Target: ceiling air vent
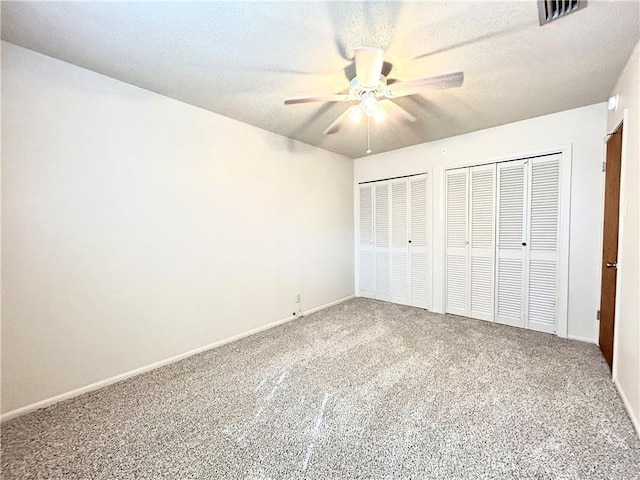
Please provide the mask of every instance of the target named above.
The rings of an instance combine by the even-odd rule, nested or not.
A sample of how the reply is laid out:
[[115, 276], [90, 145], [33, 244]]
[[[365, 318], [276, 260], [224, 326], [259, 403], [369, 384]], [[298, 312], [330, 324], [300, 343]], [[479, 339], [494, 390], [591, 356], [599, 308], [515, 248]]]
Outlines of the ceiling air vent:
[[583, 8], [587, 5], [587, 0], [539, 0], [538, 3], [539, 18], [541, 26], [570, 14]]

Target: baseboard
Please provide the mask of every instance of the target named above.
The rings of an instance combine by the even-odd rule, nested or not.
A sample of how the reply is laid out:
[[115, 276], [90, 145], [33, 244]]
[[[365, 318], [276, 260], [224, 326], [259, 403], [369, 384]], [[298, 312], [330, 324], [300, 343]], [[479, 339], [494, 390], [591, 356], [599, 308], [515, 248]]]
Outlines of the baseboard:
[[632, 409], [629, 401], [624, 392], [620, 386], [618, 380], [614, 378], [613, 382], [622, 400], [628, 415], [635, 429], [637, 437], [640, 437], [640, 421], [635, 415]]
[[320, 306], [309, 309], [310, 310], [303, 311], [303, 315], [309, 315], [316, 312], [336, 305], [352, 299], [355, 298], [355, 295], [351, 295], [328, 303]]
[[595, 344], [597, 345], [597, 341], [591, 338], [589, 338], [573, 335], [568, 334], [566, 338], [571, 340], [575, 340], [588, 343]]
[[[297, 318], [296, 316], [290, 316], [285, 318], [227, 338], [206, 345], [168, 358], [82, 387], [51, 397], [5, 413], [0, 416], [0, 423], [52, 405], [107, 386], [179, 361], [206, 351], [264, 331], [289, 322]], [[354, 298], [354, 294], [305, 311], [304, 310], [303, 315], [308, 315], [330, 307]]]

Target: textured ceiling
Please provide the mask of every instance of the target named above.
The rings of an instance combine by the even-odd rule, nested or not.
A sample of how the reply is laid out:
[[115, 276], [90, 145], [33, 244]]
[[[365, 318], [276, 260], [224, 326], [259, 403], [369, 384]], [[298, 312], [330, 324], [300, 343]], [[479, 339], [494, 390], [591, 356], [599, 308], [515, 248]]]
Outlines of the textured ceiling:
[[353, 158], [365, 156], [366, 124], [348, 126], [334, 135], [323, 135], [323, 130], [348, 106], [342, 103], [283, 106], [284, 98], [312, 94], [332, 94], [346, 91], [354, 47], [365, 45], [385, 48], [385, 60], [391, 64], [390, 79], [405, 80], [464, 70], [466, 80], [462, 88], [432, 92], [396, 100], [419, 120], [414, 123], [372, 125], [372, 151], [376, 153], [606, 100], [638, 39], [640, 2], [604, 2], [591, 0], [586, 8], [540, 28], [536, 2], [228, 2], [2, 2], [2, 39], [205, 109]]

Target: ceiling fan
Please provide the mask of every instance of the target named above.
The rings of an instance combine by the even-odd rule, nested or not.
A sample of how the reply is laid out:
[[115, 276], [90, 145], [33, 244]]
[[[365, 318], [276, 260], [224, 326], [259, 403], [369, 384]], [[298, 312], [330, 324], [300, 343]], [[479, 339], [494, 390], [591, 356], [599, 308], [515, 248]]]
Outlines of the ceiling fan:
[[383, 49], [376, 47], [360, 47], [355, 50], [355, 65], [356, 75], [350, 82], [348, 94], [343, 94], [290, 98], [285, 100], [285, 105], [315, 102], [359, 102], [350, 107], [337, 118], [323, 133], [331, 134], [340, 130], [346, 117], [357, 125], [366, 115], [367, 119], [371, 118], [378, 123], [384, 120], [390, 115], [412, 122], [417, 121], [414, 116], [391, 100], [397, 98], [420, 93], [426, 90], [444, 89], [460, 87], [464, 79], [463, 73], [459, 72], [409, 81], [388, 83], [386, 77], [382, 75], [383, 63]]

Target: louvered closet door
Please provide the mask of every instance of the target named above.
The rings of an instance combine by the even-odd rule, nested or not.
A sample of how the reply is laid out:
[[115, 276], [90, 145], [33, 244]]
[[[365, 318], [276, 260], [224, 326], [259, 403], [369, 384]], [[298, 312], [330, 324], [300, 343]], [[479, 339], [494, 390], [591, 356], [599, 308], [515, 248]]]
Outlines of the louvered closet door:
[[374, 290], [375, 294], [374, 298], [387, 301], [391, 301], [391, 274], [390, 269], [391, 265], [390, 250], [390, 243], [389, 239], [390, 235], [389, 200], [390, 190], [388, 182], [374, 184], [375, 198], [375, 213], [374, 228], [375, 232], [374, 241], [375, 275]]
[[497, 199], [496, 294], [496, 322], [512, 326], [525, 327], [525, 256], [526, 226], [527, 184], [527, 164], [523, 161], [514, 161], [497, 164]]
[[468, 240], [467, 236], [468, 228], [468, 169], [446, 171], [446, 283], [445, 287], [446, 301], [446, 313], [468, 316], [468, 296], [469, 290], [468, 273]]
[[549, 333], [555, 333], [557, 313], [559, 210], [560, 178], [560, 154], [532, 159], [529, 164], [530, 176], [530, 198], [528, 240], [528, 292], [527, 299], [528, 305], [527, 318], [528, 328]]
[[410, 300], [409, 269], [408, 214], [408, 181], [405, 179], [390, 182], [391, 196], [391, 301], [395, 303], [409, 304]]
[[358, 292], [359, 296], [374, 298], [374, 231], [373, 192], [373, 186], [359, 186], [359, 281]]
[[431, 270], [430, 261], [431, 257], [430, 232], [430, 208], [431, 194], [428, 174], [409, 178], [410, 202], [409, 226], [410, 230], [409, 241], [410, 285], [410, 304], [414, 306], [427, 309], [431, 308], [430, 302], [431, 296]]
[[494, 262], [495, 248], [494, 244], [495, 234], [494, 224], [495, 214], [494, 204], [495, 200], [495, 186], [496, 168], [495, 164], [471, 168], [469, 173], [470, 193], [470, 200], [469, 204], [470, 214], [469, 228], [470, 232], [470, 258], [469, 267], [470, 291], [469, 317], [490, 321], [494, 321]]

